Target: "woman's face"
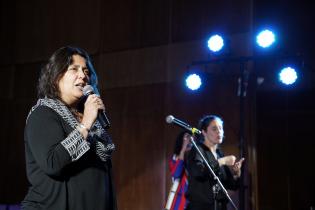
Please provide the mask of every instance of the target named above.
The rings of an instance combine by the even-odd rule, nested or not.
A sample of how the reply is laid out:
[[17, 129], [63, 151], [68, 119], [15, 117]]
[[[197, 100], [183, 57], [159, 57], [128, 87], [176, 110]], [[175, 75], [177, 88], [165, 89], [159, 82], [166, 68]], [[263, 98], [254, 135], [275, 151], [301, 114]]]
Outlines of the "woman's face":
[[203, 136], [204, 134], [204, 139], [213, 145], [221, 144], [222, 143], [224, 134], [222, 122], [218, 120], [213, 120], [208, 126], [206, 131], [202, 130]]
[[88, 84], [89, 80], [89, 71], [86, 65], [86, 59], [79, 55], [74, 55], [72, 56], [73, 60], [73, 63], [69, 66], [67, 70], [61, 78], [58, 83], [58, 85], [60, 93], [61, 100], [67, 104], [70, 105], [74, 104], [79, 101], [79, 100], [83, 95], [83, 87]]
[[186, 151], [190, 150], [192, 146], [190, 142], [190, 138], [192, 137], [189, 133], [185, 133], [183, 137], [183, 141], [182, 148], [185, 148], [185, 152]]

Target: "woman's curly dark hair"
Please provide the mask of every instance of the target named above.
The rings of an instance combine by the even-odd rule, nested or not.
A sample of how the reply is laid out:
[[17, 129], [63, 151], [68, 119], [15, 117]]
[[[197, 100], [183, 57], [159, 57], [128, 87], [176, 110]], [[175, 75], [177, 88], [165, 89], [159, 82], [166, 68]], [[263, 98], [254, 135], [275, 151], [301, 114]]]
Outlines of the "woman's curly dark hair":
[[183, 131], [179, 133], [177, 137], [174, 145], [174, 149], [173, 153], [178, 156], [179, 155], [183, 145], [183, 142], [185, 134], [187, 133], [191, 135], [191, 133], [187, 131]]
[[87, 67], [90, 72], [90, 77], [89, 84], [93, 87], [96, 94], [100, 94], [97, 87], [97, 76], [93, 66], [90, 58], [86, 51], [77, 47], [66, 46], [59, 49], [55, 51], [41, 70], [41, 72], [38, 83], [38, 98], [44, 98], [46, 97], [54, 99], [60, 99], [60, 92], [58, 87], [58, 83], [67, 70], [69, 66], [73, 63], [73, 55], [79, 55], [85, 58]]

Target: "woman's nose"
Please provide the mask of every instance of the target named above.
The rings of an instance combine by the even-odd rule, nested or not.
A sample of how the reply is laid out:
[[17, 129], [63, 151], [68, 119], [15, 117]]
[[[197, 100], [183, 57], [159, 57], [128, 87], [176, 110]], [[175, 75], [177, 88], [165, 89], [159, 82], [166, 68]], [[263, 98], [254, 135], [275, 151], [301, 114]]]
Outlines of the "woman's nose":
[[86, 74], [84, 72], [83, 68], [79, 68], [78, 73], [80, 77], [85, 78], [86, 78]]

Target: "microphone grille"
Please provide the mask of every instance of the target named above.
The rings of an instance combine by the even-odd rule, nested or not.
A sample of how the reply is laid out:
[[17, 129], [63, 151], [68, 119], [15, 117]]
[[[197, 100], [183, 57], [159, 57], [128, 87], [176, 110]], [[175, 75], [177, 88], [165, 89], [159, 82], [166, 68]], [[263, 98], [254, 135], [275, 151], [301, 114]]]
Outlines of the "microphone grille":
[[83, 89], [83, 94], [86, 96], [94, 92], [94, 90], [92, 86], [90, 85], [86, 85]]
[[172, 115], [168, 115], [166, 118], [166, 122], [170, 124], [171, 123], [173, 122], [174, 118]]

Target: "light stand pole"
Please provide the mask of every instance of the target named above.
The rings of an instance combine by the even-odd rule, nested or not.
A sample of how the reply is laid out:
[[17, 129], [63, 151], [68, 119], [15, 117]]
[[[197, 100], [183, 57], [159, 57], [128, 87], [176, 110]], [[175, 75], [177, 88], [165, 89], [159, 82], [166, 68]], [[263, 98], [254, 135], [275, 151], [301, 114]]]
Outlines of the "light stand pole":
[[[240, 98], [240, 123], [239, 140], [240, 146], [239, 144], [240, 156], [241, 158], [246, 157], [246, 148], [245, 133], [245, 100], [247, 93], [247, 89], [249, 77], [249, 72], [246, 67], [246, 62], [248, 61], [241, 61], [240, 64], [241, 78], [240, 76], [238, 95]], [[239, 196], [239, 207], [241, 210], [245, 210], [245, 192], [244, 175], [245, 177], [244, 170], [245, 167], [244, 164], [242, 168], [241, 166], [241, 175], [240, 179], [241, 179], [240, 183]]]
[[[245, 138], [245, 99], [247, 95], [247, 89], [249, 82], [249, 75], [250, 73], [247, 67], [248, 62], [257, 59], [257, 58], [250, 56], [248, 57], [243, 57], [225, 58], [213, 60], [192, 62], [192, 65], [197, 65], [213, 63], [227, 62], [240, 63], [240, 76], [238, 82], [238, 87], [237, 94], [240, 98], [239, 97], [240, 102], [239, 109], [239, 121], [240, 125], [239, 132], [239, 148], [240, 158], [244, 158], [247, 159], [246, 145], [247, 145]], [[245, 210], [245, 193], [246, 187], [244, 181], [245, 183], [245, 166], [244, 164], [241, 168], [240, 186], [239, 193], [239, 209], [241, 210]]]

